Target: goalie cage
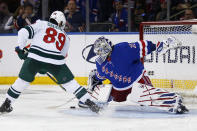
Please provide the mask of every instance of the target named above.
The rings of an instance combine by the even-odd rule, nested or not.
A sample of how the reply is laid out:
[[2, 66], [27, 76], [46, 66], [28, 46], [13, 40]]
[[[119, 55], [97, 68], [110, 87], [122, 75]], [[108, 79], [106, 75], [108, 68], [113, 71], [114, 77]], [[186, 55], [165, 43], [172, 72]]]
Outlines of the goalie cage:
[[142, 22], [140, 25], [140, 40], [150, 40], [156, 43], [160, 41], [164, 40], [171, 36], [174, 36], [182, 42], [182, 46], [180, 48], [172, 49], [168, 50], [167, 53], [159, 57], [157, 53], [153, 53], [149, 55], [144, 58], [145, 66], [153, 84], [156, 87], [163, 88], [167, 88], [168, 90], [172, 90], [177, 92], [188, 98], [189, 97], [194, 99], [190, 100], [186, 103], [194, 103], [197, 96], [197, 62], [196, 57], [197, 51], [196, 53], [197, 47], [197, 21], [193, 20], [191, 21], [182, 21], [148, 22]]

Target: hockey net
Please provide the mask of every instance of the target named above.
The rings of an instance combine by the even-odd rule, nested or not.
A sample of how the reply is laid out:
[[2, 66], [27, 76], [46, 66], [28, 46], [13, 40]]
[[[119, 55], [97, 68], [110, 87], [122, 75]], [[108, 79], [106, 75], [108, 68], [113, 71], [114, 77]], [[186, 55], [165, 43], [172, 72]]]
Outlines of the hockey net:
[[162, 56], [158, 56], [155, 52], [147, 56], [144, 60], [145, 66], [153, 84], [155, 87], [172, 89], [182, 93], [183, 95], [192, 97], [196, 97], [197, 93], [195, 88], [197, 85], [197, 62], [196, 58], [197, 52], [196, 53], [197, 47], [197, 21], [193, 20], [194, 21], [184, 21], [162, 22], [145, 22], [141, 23], [140, 28], [140, 40], [150, 40], [156, 43], [164, 40], [171, 36], [174, 36], [182, 42], [182, 46], [179, 48], [169, 50], [166, 54]]

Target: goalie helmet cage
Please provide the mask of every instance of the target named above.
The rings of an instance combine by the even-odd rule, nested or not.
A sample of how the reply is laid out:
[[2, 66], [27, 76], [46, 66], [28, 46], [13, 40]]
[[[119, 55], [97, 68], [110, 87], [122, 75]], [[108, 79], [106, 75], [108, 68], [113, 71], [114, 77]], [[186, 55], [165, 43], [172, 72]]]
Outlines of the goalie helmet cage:
[[194, 21], [174, 21], [152, 22], [142, 22], [140, 25], [140, 30], [139, 39], [142, 40], [149, 40], [154, 42], [155, 43], [159, 42], [157, 41], [162, 41], [166, 39], [171, 36], [173, 36], [179, 40], [181, 41], [182, 45], [180, 48], [172, 49], [168, 50], [167, 53], [162, 56], [159, 57], [157, 53], [155, 53], [155, 52], [150, 55], [146, 56], [145, 60], [145, 66], [153, 84], [155, 87], [164, 88], [173, 88], [174, 90], [178, 90], [185, 93], [189, 90], [186, 89], [191, 89], [189, 92], [195, 88], [197, 84], [197, 67], [196, 62], [197, 62], [196, 58], [197, 51], [196, 53], [197, 47], [197, 21], [193, 20]]

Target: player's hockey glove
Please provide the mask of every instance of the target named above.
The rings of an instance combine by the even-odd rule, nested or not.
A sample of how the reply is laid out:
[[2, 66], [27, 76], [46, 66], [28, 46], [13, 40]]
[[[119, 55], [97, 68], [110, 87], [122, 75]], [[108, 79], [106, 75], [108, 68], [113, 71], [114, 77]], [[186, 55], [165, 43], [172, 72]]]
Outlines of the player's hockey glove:
[[16, 53], [17, 51], [18, 56], [21, 60], [25, 60], [27, 57], [28, 53], [28, 49], [27, 48], [23, 48], [23, 50], [20, 49], [18, 45], [15, 49]]
[[174, 37], [170, 36], [172, 37], [170, 37], [165, 40], [161, 42], [158, 42], [157, 46], [156, 47], [156, 52], [160, 55], [164, 54], [170, 49], [172, 49], [180, 47], [182, 44], [179, 40]]

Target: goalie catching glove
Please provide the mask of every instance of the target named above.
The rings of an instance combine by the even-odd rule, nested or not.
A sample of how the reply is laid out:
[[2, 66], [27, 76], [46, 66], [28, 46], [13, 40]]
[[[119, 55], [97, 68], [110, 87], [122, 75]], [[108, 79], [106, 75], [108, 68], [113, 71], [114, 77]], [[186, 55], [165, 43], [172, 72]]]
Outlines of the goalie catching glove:
[[157, 46], [156, 44], [156, 51], [158, 54], [159, 55], [165, 54], [169, 49], [172, 49], [180, 47], [182, 44], [179, 40], [174, 37], [170, 36], [172, 37], [167, 38], [167, 39], [161, 42], [158, 42]]
[[102, 81], [101, 83], [100, 81], [96, 79], [96, 71], [98, 70], [95, 69], [93, 70], [89, 73], [88, 84], [88, 90], [91, 92], [93, 92], [96, 86], [97, 87], [98, 85], [102, 85]]

